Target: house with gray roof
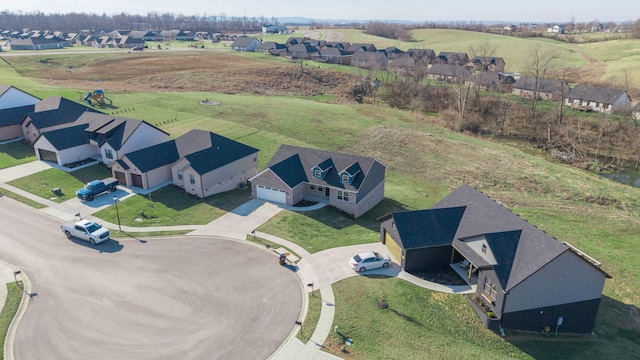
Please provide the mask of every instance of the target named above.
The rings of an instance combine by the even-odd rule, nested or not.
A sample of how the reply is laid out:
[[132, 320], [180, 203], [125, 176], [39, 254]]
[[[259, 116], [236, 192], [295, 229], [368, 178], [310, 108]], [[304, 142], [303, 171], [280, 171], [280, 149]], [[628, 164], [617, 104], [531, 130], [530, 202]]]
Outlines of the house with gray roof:
[[466, 53], [458, 52], [440, 52], [434, 60], [434, 63], [454, 65], [458, 65], [463, 66], [469, 63], [470, 59]]
[[230, 46], [232, 50], [239, 51], [250, 52], [254, 52], [261, 43], [258, 39], [250, 37], [242, 36], [236, 39]]
[[120, 155], [163, 142], [169, 138], [167, 133], [144, 121], [113, 116], [105, 114], [87, 111], [82, 114], [73, 122], [50, 128], [42, 133], [34, 143], [34, 150], [39, 160], [54, 162], [60, 165], [64, 165], [90, 158], [100, 159], [106, 166], [116, 160]]
[[631, 100], [626, 91], [596, 86], [578, 84], [565, 95], [564, 101], [566, 105], [583, 110], [585, 109], [594, 111], [611, 113], [620, 112], [631, 109]]
[[357, 219], [384, 199], [384, 190], [386, 166], [373, 158], [286, 145], [281, 145], [269, 162], [264, 170], [250, 179], [252, 190], [252, 197], [293, 206], [303, 200], [325, 203]]
[[388, 59], [385, 52], [371, 51], [358, 51], [353, 54], [351, 60], [351, 65], [354, 66], [370, 69], [385, 70], [387, 66]]
[[494, 324], [499, 328], [537, 332], [554, 330], [560, 333], [591, 333], [594, 326], [605, 280], [611, 277], [602, 270], [600, 263], [582, 251], [565, 242], [560, 242], [469, 185], [463, 185], [427, 210], [396, 212], [381, 217], [380, 241], [388, 247], [391, 253], [406, 271], [416, 273], [453, 268], [471, 285], [477, 285], [473, 299], [483, 303], [495, 316]]
[[470, 64], [474, 71], [480, 71], [504, 72], [505, 68], [505, 63], [504, 59], [500, 57], [480, 56], [476, 56], [471, 60]]
[[427, 77], [435, 80], [442, 81], [457, 83], [463, 83], [471, 79], [471, 72], [465, 67], [461, 65], [454, 65], [450, 64], [436, 63], [431, 66], [427, 71]]
[[64, 127], [78, 120], [79, 117], [86, 112], [102, 113], [94, 109], [59, 96], [50, 96], [34, 104], [34, 111], [28, 114], [23, 120], [21, 124], [24, 139], [28, 143], [33, 145], [40, 135], [44, 132]]
[[318, 50], [314, 47], [308, 43], [303, 42], [293, 45], [289, 45], [287, 49], [286, 55], [294, 59], [304, 59], [308, 60], [312, 58], [312, 55], [317, 54]]
[[0, 109], [0, 142], [15, 139], [19, 139], [23, 137], [22, 127], [21, 126], [22, 120], [26, 117], [28, 113], [33, 112], [34, 105], [24, 105], [26, 106], [21, 106], [4, 109]]
[[286, 53], [287, 47], [283, 44], [271, 41], [267, 41], [260, 44], [256, 47], [254, 51], [256, 52], [260, 52], [273, 55], [279, 55], [282, 53]]
[[257, 174], [258, 167], [257, 154], [259, 150], [214, 133], [201, 130], [193, 130], [177, 138], [134, 151], [123, 155], [110, 165], [113, 176], [126, 186], [133, 186], [145, 189], [165, 183], [171, 183], [183, 189], [188, 193], [203, 198], [218, 193], [235, 189], [241, 184], [245, 185], [249, 178]]
[[19, 38], [11, 39], [10, 46], [12, 50], [34, 50], [57, 49], [63, 48], [66, 46], [70, 46], [70, 44], [67, 40], [63, 39], [53, 36], [51, 37], [38, 36], [34, 37]]
[[562, 94], [568, 94], [571, 89], [566, 82], [558, 79], [546, 78], [537, 78], [529, 76], [519, 76], [513, 85], [512, 89], [512, 93], [521, 97], [529, 99], [534, 99], [536, 92], [538, 99], [549, 100], [562, 100]]
[[312, 54], [311, 59], [315, 61], [328, 63], [332, 64], [347, 65], [351, 65], [352, 54], [346, 52], [338, 47], [332, 47], [326, 46], [317, 52]]

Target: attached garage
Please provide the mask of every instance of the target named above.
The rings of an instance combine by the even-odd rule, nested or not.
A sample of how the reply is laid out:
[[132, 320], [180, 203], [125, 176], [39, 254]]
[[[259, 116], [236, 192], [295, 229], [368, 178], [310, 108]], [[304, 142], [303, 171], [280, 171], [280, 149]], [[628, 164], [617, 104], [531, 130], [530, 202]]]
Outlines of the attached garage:
[[143, 184], [143, 180], [141, 175], [137, 174], [131, 174], [132, 186], [134, 186], [142, 188], [144, 187]]
[[125, 185], [127, 185], [126, 179], [126, 175], [124, 172], [118, 171], [113, 171], [113, 173], [114, 177], [118, 180], [120, 184]]
[[286, 204], [286, 198], [287, 193], [283, 190], [266, 187], [258, 185], [257, 188], [257, 198], [278, 203]]
[[402, 249], [401, 247], [396, 241], [389, 233], [385, 231], [384, 234], [384, 243], [389, 250], [392, 256], [401, 263], [403, 258], [402, 255]]
[[47, 161], [57, 163], [58, 161], [56, 152], [42, 149], [38, 149], [39, 155], [40, 160], [45, 161]]

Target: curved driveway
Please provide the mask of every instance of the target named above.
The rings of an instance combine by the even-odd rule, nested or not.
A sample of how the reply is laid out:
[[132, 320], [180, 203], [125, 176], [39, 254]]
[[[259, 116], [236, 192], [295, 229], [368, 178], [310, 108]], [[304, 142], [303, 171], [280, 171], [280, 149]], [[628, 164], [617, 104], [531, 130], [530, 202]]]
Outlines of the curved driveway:
[[31, 279], [33, 296], [17, 331], [14, 344], [15, 358], [21, 359], [265, 359], [276, 350], [293, 329], [302, 309], [301, 286], [294, 273], [278, 265], [276, 258], [266, 250], [241, 242], [213, 237], [155, 238], [151, 241], [138, 240], [114, 241], [93, 247], [85, 243], [67, 240], [59, 231], [59, 222], [23, 205], [0, 197], [0, 245], [2, 257], [21, 268]]

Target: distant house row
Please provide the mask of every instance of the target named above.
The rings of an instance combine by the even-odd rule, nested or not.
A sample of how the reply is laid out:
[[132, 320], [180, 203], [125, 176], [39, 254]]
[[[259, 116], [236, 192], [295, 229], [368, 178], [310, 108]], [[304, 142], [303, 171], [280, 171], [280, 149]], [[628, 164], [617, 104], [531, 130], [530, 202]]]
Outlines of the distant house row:
[[631, 109], [631, 100], [626, 91], [609, 88], [579, 84], [572, 88], [567, 83], [560, 80], [548, 78], [537, 78], [505, 72], [506, 63], [503, 58], [491, 56], [476, 56], [471, 58], [464, 52], [441, 52], [437, 54], [431, 49], [419, 49], [415, 48], [403, 51], [395, 47], [377, 49], [374, 44], [368, 43], [329, 42], [291, 36], [284, 44], [273, 42], [262, 42], [256, 38], [243, 36], [236, 39], [231, 45], [231, 49], [237, 51], [258, 52], [295, 59], [301, 59], [341, 65], [347, 65], [380, 70], [389, 70], [398, 73], [411, 74], [419, 68], [426, 68], [426, 77], [434, 80], [458, 83], [473, 82], [483, 90], [498, 92], [510, 92], [528, 98], [536, 96], [540, 99], [560, 101], [573, 108], [588, 111], [614, 112]]
[[38, 160], [51, 162], [63, 166], [70, 166], [88, 159], [97, 159], [110, 168], [113, 176], [124, 186], [147, 189], [168, 184], [176, 185], [188, 193], [202, 198], [242, 186], [251, 181], [253, 197], [293, 206], [304, 199], [324, 202], [353, 217], [358, 218], [384, 199], [385, 166], [373, 158], [282, 145], [263, 172], [258, 173], [258, 154], [259, 150], [211, 132], [195, 129], [174, 139], [169, 139], [169, 134], [145, 121], [109, 115], [58, 96], [48, 97], [42, 100], [12, 86], [0, 85], [0, 142], [21, 139], [33, 147]]

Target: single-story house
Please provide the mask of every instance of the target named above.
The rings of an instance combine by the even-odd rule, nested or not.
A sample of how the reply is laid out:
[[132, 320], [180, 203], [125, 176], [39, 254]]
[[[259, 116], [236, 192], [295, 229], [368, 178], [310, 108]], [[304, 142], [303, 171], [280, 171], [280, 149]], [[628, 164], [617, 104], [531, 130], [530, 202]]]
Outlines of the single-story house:
[[0, 142], [9, 140], [22, 138], [23, 134], [21, 125], [22, 121], [27, 115], [28, 113], [33, 112], [34, 105], [25, 105], [23, 106], [13, 107], [5, 109], [0, 109]]
[[109, 165], [121, 155], [166, 141], [169, 135], [165, 132], [144, 121], [113, 116], [100, 113], [85, 112], [74, 122], [42, 133], [34, 143], [34, 150], [38, 159], [57, 163], [63, 165], [89, 158], [100, 158], [105, 165]]
[[34, 50], [55, 49], [59, 49], [69, 45], [68, 41], [57, 37], [46, 37], [41, 36], [37, 37], [18, 38], [10, 40], [10, 46], [12, 50]]
[[380, 241], [385, 244], [404, 269], [415, 273], [437, 269], [445, 269], [449, 266], [463, 268], [467, 282], [478, 285], [473, 297], [484, 303], [496, 317], [500, 328], [538, 332], [555, 330], [559, 333], [592, 333], [605, 280], [610, 277], [596, 260], [569, 244], [560, 242], [469, 185], [463, 185], [427, 210], [399, 212], [389, 214], [380, 218], [381, 228]]
[[453, 82], [458, 83], [463, 83], [471, 79], [471, 74], [469, 70], [465, 67], [461, 65], [456, 65], [437, 63], [430, 67], [427, 71], [427, 77], [441, 81]]
[[477, 79], [479, 88], [489, 91], [500, 92], [512, 92], [512, 88], [515, 81], [514, 77], [510, 75], [497, 72], [489, 71], [481, 71]]
[[142, 38], [138, 38], [127, 35], [127, 36], [120, 37], [117, 42], [117, 46], [120, 48], [126, 48], [143, 47], [145, 46], [145, 42]]
[[191, 41], [195, 40], [195, 35], [192, 31], [188, 30], [184, 30], [182, 31], [178, 31], [175, 36], [175, 40], [184, 41]]
[[469, 63], [470, 59], [466, 53], [456, 52], [440, 52], [434, 60], [434, 64], [440, 64], [459, 65], [463, 66]]
[[431, 49], [411, 48], [406, 51], [410, 57], [414, 58], [418, 64], [432, 64], [436, 57], [435, 51]]
[[503, 58], [499, 57], [480, 56], [476, 56], [471, 60], [471, 64], [474, 70], [479, 71], [504, 72], [505, 66], [505, 62]]
[[253, 197], [293, 206], [304, 199], [311, 201], [326, 202], [337, 209], [357, 218], [365, 213], [384, 199], [384, 190], [386, 166], [373, 158], [299, 147], [287, 145], [281, 145], [264, 170], [250, 179]]
[[356, 51], [353, 55], [351, 59], [351, 65], [354, 66], [365, 68], [381, 70], [385, 70], [387, 66], [388, 59], [384, 52], [360, 51]]
[[192, 130], [178, 138], [125, 154], [110, 165], [114, 177], [118, 179], [122, 185], [142, 187], [146, 189], [169, 181], [182, 188], [187, 192], [202, 198], [218, 193], [235, 189], [241, 184], [245, 184], [249, 178], [257, 174], [258, 167], [257, 156], [259, 150], [211, 132], [200, 130]]
[[287, 47], [283, 44], [277, 43], [272, 41], [268, 41], [260, 44], [253, 50], [256, 52], [260, 52], [275, 55], [279, 55], [282, 53], [286, 53], [287, 49]]
[[255, 50], [261, 43], [258, 39], [244, 36], [240, 36], [230, 45], [231, 49], [237, 51], [254, 52]]
[[10, 108], [23, 106], [28, 105], [33, 105], [42, 100], [26, 92], [12, 86], [0, 84], [0, 109], [6, 109]]
[[359, 51], [373, 52], [377, 52], [377, 48], [371, 43], [354, 43], [349, 46], [345, 51], [349, 53], [355, 53]]
[[513, 85], [512, 90], [513, 94], [529, 99], [533, 99], [537, 87], [538, 99], [549, 100], [561, 100], [563, 94], [568, 94], [571, 89], [567, 83], [558, 79], [544, 78], [538, 78], [536, 82], [536, 77], [526, 76], [520, 76]]
[[308, 60], [312, 58], [312, 55], [319, 53], [316, 48], [305, 42], [304, 42], [293, 45], [289, 45], [287, 49], [286, 55], [294, 59], [304, 59]]
[[33, 112], [28, 114], [23, 120], [21, 125], [25, 141], [30, 144], [34, 144], [38, 137], [44, 132], [67, 126], [72, 123], [78, 120], [79, 117], [86, 112], [101, 113], [101, 112], [86, 106], [58, 96], [50, 96], [35, 104]]
[[311, 54], [311, 59], [315, 61], [328, 63], [332, 64], [347, 65], [351, 65], [352, 54], [346, 52], [338, 47], [331, 47], [325, 46], [319, 52]]
[[584, 85], [578, 84], [565, 95], [565, 105], [581, 108], [587, 108], [594, 111], [605, 112], [617, 112], [630, 109], [631, 105], [631, 100], [626, 91], [596, 86]]

